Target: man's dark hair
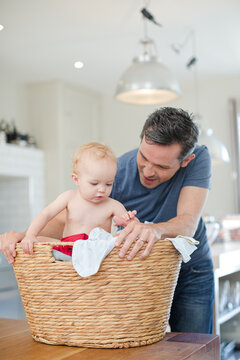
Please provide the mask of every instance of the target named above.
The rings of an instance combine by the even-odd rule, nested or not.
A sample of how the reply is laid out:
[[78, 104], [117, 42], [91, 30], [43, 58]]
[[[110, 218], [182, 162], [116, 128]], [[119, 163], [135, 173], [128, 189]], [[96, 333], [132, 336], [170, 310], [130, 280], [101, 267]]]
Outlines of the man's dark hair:
[[145, 135], [146, 142], [152, 142], [157, 144], [166, 145], [170, 145], [175, 143], [179, 143], [182, 148], [179, 158], [180, 162], [186, 159], [193, 151], [197, 142], [199, 133], [198, 126], [194, 123], [192, 119], [192, 115], [190, 115], [185, 111], [181, 109], [169, 107], [164, 107], [157, 110], [150, 115], [146, 121], [140, 136], [142, 140]]

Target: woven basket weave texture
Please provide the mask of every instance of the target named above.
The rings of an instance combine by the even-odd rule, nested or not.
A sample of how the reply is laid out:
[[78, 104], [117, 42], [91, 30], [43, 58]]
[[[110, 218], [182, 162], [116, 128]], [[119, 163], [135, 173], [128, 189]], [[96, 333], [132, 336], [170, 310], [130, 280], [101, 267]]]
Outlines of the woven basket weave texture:
[[114, 249], [104, 260], [98, 273], [86, 278], [81, 278], [74, 269], [71, 262], [56, 261], [52, 254], [52, 247], [60, 243], [34, 243], [34, 255], [31, 256], [23, 253], [20, 244], [17, 245], [17, 255], [14, 264], [14, 269], [31, 333], [36, 341], [52, 344], [101, 348], [116, 348], [140, 346], [150, 344], [160, 340], [164, 337], [169, 317], [172, 300], [178, 277], [181, 261], [181, 257], [170, 241], [157, 241], [149, 257], [143, 260], [135, 258], [131, 261], [119, 258], [118, 253], [119, 249]]

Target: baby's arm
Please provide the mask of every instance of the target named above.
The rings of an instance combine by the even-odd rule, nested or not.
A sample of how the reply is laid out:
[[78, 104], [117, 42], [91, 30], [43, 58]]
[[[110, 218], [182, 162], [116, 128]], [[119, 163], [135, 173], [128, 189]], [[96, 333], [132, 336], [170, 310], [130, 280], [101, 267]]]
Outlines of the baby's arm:
[[32, 254], [33, 254], [33, 243], [37, 241], [38, 241], [37, 236], [40, 232], [46, 225], [49, 221], [59, 213], [65, 208], [66, 208], [72, 191], [71, 190], [63, 193], [58, 196], [56, 200], [55, 200], [42, 210], [33, 220], [26, 233], [26, 234], [21, 243], [23, 249], [25, 253]]

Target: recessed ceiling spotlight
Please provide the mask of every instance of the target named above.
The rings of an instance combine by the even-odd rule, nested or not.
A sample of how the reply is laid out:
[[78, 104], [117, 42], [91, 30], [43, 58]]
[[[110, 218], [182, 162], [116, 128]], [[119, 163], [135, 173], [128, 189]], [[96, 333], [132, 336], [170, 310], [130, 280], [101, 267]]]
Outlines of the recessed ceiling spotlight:
[[74, 64], [74, 67], [77, 69], [79, 69], [83, 68], [84, 64], [84, 63], [80, 61], [76, 61]]
[[4, 28], [4, 27], [1, 23], [0, 25], [0, 30], [1, 32]]

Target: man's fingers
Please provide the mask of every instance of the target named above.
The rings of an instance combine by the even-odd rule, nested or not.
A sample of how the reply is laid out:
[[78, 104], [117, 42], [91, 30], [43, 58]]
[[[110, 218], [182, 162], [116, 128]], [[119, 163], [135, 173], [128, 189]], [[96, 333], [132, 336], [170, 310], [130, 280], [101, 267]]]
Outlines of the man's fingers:
[[16, 249], [15, 248], [16, 244], [15, 243], [11, 243], [9, 247], [12, 257], [15, 257], [16, 255]]
[[156, 241], [157, 240], [150, 240], [147, 244], [147, 245], [143, 252], [139, 254], [139, 258], [141, 259], [145, 259], [144, 258], [148, 257]]
[[127, 258], [128, 260], [132, 260], [142, 247], [144, 246], [145, 242], [143, 239], [138, 239], [135, 244], [133, 248], [129, 254], [128, 254]]
[[[132, 260], [139, 252], [143, 247], [146, 241], [147, 244], [143, 251], [139, 254], [139, 258], [143, 258], [147, 257], [150, 253], [154, 245], [157, 240], [157, 237], [155, 232], [151, 226], [140, 223], [130, 222], [127, 226], [119, 235], [115, 243], [115, 246], [119, 246], [125, 238], [125, 241], [119, 252], [119, 255], [122, 259], [128, 253], [127, 258], [128, 260]], [[134, 245], [129, 253], [128, 252], [133, 243]]]
[[133, 228], [133, 224], [132, 223], [128, 223], [128, 224], [120, 233], [117, 238], [115, 242], [115, 246], [117, 247], [117, 246], [121, 245], [121, 244], [125, 239], [126, 237], [127, 239], [128, 234], [130, 234], [131, 233]]
[[147, 242], [152, 239], [151, 234], [148, 229], [143, 229], [141, 233], [137, 236], [137, 240], [133, 248], [129, 254], [128, 254], [127, 258], [128, 260], [132, 260], [138, 252], [145, 244], [145, 242]]
[[6, 250], [3, 254], [4, 254], [9, 264], [11, 264], [15, 261], [14, 260], [13, 256], [12, 256], [10, 251]]
[[125, 242], [120, 250], [119, 255], [120, 257], [124, 257], [127, 253], [132, 244], [138, 237], [138, 230], [136, 229], [134, 229], [127, 237], [125, 241]]
[[0, 250], [6, 258], [7, 260], [10, 264], [14, 262], [14, 258], [16, 255], [15, 247], [17, 242], [21, 241], [23, 239], [24, 235], [24, 233], [19, 233], [12, 231], [2, 234], [0, 234]]

